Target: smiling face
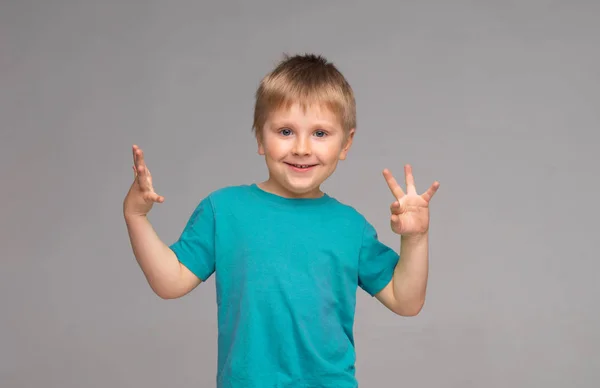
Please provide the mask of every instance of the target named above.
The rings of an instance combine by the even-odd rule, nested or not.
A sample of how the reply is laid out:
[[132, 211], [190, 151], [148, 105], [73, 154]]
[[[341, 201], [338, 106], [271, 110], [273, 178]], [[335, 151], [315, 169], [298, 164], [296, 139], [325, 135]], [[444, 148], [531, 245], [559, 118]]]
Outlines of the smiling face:
[[316, 198], [322, 196], [320, 186], [335, 170], [339, 160], [344, 160], [351, 145], [354, 133], [354, 128], [347, 133], [343, 129], [339, 118], [328, 109], [323, 107], [312, 106], [305, 110], [298, 104], [292, 104], [289, 109], [282, 109], [271, 113], [264, 126], [258, 139], [258, 152], [265, 157], [266, 162], [269, 172], [269, 179], [259, 185], [264, 190], [287, 198]]

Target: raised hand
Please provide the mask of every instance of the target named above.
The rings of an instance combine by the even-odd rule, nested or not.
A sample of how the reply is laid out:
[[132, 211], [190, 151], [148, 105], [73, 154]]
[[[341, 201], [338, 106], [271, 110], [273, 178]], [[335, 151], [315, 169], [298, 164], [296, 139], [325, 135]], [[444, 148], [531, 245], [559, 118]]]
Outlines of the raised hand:
[[429, 204], [431, 199], [439, 187], [439, 182], [435, 181], [424, 194], [418, 195], [416, 189], [412, 172], [412, 167], [406, 164], [404, 168], [405, 174], [406, 194], [402, 189], [388, 169], [383, 170], [383, 174], [392, 193], [396, 199], [390, 207], [391, 214], [390, 223], [392, 230], [396, 233], [403, 236], [411, 236], [424, 234], [428, 232], [429, 228]]
[[141, 215], [145, 216], [151, 209], [154, 203], [160, 203], [164, 202], [164, 197], [157, 194], [153, 187], [151, 174], [145, 162], [143, 152], [138, 146], [133, 145], [133, 162], [134, 180], [124, 201], [124, 215], [129, 216]]

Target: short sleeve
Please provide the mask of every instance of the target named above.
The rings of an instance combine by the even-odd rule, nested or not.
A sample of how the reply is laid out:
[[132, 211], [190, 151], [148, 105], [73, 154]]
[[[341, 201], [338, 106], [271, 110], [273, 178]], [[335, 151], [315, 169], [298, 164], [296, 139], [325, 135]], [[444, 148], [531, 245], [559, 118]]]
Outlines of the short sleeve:
[[379, 241], [377, 233], [373, 226], [365, 220], [365, 224], [359, 260], [359, 271], [358, 278], [359, 286], [369, 294], [373, 296], [383, 289], [392, 279], [395, 267], [399, 259], [399, 254], [390, 247]]
[[185, 266], [201, 280], [205, 281], [215, 272], [215, 249], [214, 245], [215, 237], [215, 224], [213, 208], [209, 196], [200, 202], [193, 212], [188, 221], [178, 240], [170, 246], [180, 262]]

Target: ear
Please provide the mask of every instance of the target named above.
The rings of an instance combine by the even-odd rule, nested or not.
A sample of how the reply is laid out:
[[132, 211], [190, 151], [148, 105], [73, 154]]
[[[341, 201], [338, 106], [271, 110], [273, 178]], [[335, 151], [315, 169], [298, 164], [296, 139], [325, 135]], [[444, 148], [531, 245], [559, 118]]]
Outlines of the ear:
[[257, 133], [256, 137], [258, 149], [257, 151], [259, 155], [263, 155], [264, 157], [265, 153], [264, 148], [261, 137]]
[[355, 131], [353, 127], [346, 136], [345, 140], [339, 159], [341, 160], [345, 160], [347, 156], [347, 154], [352, 144]]

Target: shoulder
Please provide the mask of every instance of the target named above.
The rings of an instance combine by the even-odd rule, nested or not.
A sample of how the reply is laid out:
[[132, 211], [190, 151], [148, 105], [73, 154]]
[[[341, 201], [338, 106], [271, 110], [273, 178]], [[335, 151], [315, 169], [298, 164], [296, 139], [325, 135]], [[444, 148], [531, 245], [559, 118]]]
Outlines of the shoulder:
[[236, 185], [234, 186], [227, 186], [210, 191], [202, 197], [197, 203], [196, 211], [202, 210], [207, 211], [214, 211], [217, 206], [225, 204], [231, 204], [237, 201], [243, 200], [244, 197], [247, 197], [247, 193], [249, 190], [249, 185]]
[[242, 184], [238, 185], [232, 185], [219, 188], [209, 193], [207, 197], [209, 200], [217, 202], [221, 201], [225, 201], [242, 197], [250, 195], [251, 190], [251, 186], [247, 184]]
[[332, 212], [340, 216], [344, 219], [353, 224], [363, 229], [368, 223], [366, 217], [355, 207], [349, 204], [343, 202], [333, 197], [330, 197], [330, 208]]
[[213, 212], [222, 216], [226, 214], [244, 212], [251, 208], [260, 208], [261, 204], [253, 188], [251, 184], [241, 184], [222, 187], [212, 191], [202, 200], [210, 205]]
[[339, 218], [343, 219], [347, 226], [352, 228], [355, 232], [360, 234], [363, 242], [367, 244], [371, 241], [375, 241], [379, 239], [379, 235], [374, 225], [369, 220], [367, 216], [355, 207], [346, 203], [344, 203], [334, 198], [332, 198], [333, 207], [337, 209], [336, 211]]

